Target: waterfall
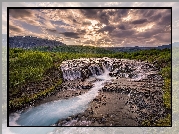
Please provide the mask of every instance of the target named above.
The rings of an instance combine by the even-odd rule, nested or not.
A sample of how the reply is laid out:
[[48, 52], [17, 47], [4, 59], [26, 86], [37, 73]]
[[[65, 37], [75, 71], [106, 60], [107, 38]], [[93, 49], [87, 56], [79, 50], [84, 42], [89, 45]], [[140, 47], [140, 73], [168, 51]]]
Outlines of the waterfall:
[[[15, 113], [16, 115], [17, 116], [11, 115], [10, 117], [10, 121], [11, 125], [32, 126], [47, 126], [51, 125], [55, 123], [60, 119], [62, 119], [66, 118], [71, 115], [80, 113], [85, 111], [88, 106], [88, 103], [92, 101], [98, 94], [98, 90], [102, 89], [103, 85], [106, 81], [110, 81], [112, 79], [112, 75], [123, 77], [128, 79], [132, 74], [132, 78], [129, 79], [132, 80], [139, 80], [144, 79], [151, 73], [147, 74], [152, 67], [144, 62], [136, 62], [133, 60], [126, 60], [122, 59], [120, 60], [116, 59], [102, 58], [89, 58], [83, 59], [85, 58], [82, 59], [78, 59], [67, 61], [62, 62], [61, 67], [61, 68], [63, 75], [64, 80], [71, 80], [80, 79], [83, 77], [88, 78], [89, 76], [90, 75], [100, 80], [93, 83], [94, 85], [89, 91], [84, 94], [64, 100], [60, 100], [46, 103], [36, 107], [33, 107], [25, 111], [19, 113]], [[133, 71], [128, 71], [124, 70], [127, 68]], [[114, 68], [114, 65], [118, 67]], [[88, 73], [90, 72], [91, 74]], [[110, 73], [111, 75], [109, 76]]]
[[100, 75], [104, 72], [103, 71], [99, 66], [94, 64], [95, 65], [90, 65], [88, 68], [92, 74], [92, 76], [99, 75]]
[[63, 76], [64, 80], [73, 80], [81, 78], [81, 70], [79, 69], [70, 69], [66, 70], [63, 70]]

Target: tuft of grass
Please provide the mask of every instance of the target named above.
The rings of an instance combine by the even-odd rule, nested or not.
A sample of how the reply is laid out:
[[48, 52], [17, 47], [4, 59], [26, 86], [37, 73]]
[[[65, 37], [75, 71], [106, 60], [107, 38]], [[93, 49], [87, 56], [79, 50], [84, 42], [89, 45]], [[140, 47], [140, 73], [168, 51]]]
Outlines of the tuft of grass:
[[36, 100], [40, 98], [40, 97], [44, 97], [46, 96], [55, 90], [56, 87], [62, 84], [63, 80], [61, 78], [56, 84], [51, 87], [44, 90], [30, 95], [24, 94], [19, 98], [15, 98], [15, 99], [9, 101], [9, 105], [10, 109], [20, 107], [24, 106], [23, 105]]
[[27, 51], [19, 49], [10, 49], [10, 53], [9, 68], [9, 85], [10, 89], [27, 82], [39, 80], [42, 78], [44, 72], [52, 66], [53, 60], [49, 54], [47, 53], [32, 51]]
[[167, 114], [167, 116], [153, 123], [150, 122], [150, 120], [146, 120], [142, 122], [142, 126], [171, 126], [171, 115], [169, 114]]

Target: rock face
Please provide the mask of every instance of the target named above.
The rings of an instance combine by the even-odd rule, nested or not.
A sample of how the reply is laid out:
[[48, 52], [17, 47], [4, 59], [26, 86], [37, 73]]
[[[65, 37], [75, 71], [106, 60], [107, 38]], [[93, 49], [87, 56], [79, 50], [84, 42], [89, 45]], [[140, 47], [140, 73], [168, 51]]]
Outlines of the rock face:
[[106, 69], [111, 72], [108, 74], [112, 77], [129, 78], [132, 80], [134, 80], [138, 81], [142, 79], [148, 79], [147, 77], [151, 75], [156, 73], [156, 69], [153, 65], [146, 62], [140, 62], [135, 60], [121, 59], [111, 58], [106, 57], [102, 58], [83, 58], [71, 60], [69, 60], [62, 62], [61, 67], [62, 72], [63, 72], [63, 79], [69, 81], [79, 79], [85, 80], [83, 79], [89, 78], [89, 76], [101, 75], [104, 71]]
[[63, 79], [69, 81], [69, 80], [84, 79], [88, 78], [89, 76], [100, 75], [103, 73], [103, 68], [101, 66], [100, 59], [86, 59], [80, 58], [82, 59], [78, 59], [70, 60], [62, 62], [61, 67], [62, 73], [63, 71]]

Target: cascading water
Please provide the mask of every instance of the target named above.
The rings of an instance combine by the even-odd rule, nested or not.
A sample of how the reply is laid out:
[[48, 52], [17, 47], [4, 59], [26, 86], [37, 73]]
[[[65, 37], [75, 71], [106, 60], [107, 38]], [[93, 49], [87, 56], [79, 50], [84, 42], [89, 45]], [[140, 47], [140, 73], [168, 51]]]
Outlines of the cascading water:
[[103, 86], [102, 84], [108, 80], [109, 80], [112, 78], [108, 76], [109, 72], [108, 70], [104, 68], [104, 72], [102, 75], [96, 76], [97, 80], [98, 81], [94, 82], [94, 86], [91, 90], [84, 94], [76, 97], [70, 98], [66, 100], [60, 100], [43, 104], [39, 106], [31, 108], [24, 112], [17, 114], [16, 112], [16, 116], [12, 115], [10, 117], [10, 126], [16, 124], [16, 125], [25, 126], [49, 126], [55, 123], [60, 119], [67, 118], [68, 116], [82, 112], [87, 108], [89, 102], [93, 100], [98, 94], [98, 90], [102, 88]]
[[[93, 58], [87, 59], [89, 58], [85, 59], [79, 59], [67, 61], [64, 61], [61, 66], [61, 69], [63, 73], [63, 78], [66, 80], [74, 80], [79, 79], [83, 76], [81, 75], [87, 75], [84, 77], [89, 78], [87, 77], [92, 76], [98, 79], [95, 83], [94, 81], [94, 87], [92, 88], [86, 93], [82, 95], [75, 97], [70, 98], [66, 100], [60, 100], [43, 104], [39, 106], [31, 108], [26, 111], [16, 114], [15, 117], [12, 114], [10, 117], [10, 126], [16, 125], [25, 126], [49, 126], [55, 123], [60, 119], [63, 119], [68, 117], [68, 116], [82, 112], [88, 107], [88, 103], [94, 99], [98, 94], [98, 90], [102, 88], [103, 87], [103, 83], [113, 78], [109, 76], [109, 73], [116, 73], [116, 75], [123, 77], [128, 78], [131, 72], [125, 70], [133, 70], [132, 72], [133, 76], [131, 80], [138, 80], [142, 79], [146, 77], [146, 73], [149, 71], [148, 64], [147, 64], [143, 62], [137, 62], [133, 60], [120, 59], [120, 60], [116, 59], [102, 58]], [[91, 75], [88, 73], [91, 72]], [[114, 69], [114, 65], [116, 66]]]

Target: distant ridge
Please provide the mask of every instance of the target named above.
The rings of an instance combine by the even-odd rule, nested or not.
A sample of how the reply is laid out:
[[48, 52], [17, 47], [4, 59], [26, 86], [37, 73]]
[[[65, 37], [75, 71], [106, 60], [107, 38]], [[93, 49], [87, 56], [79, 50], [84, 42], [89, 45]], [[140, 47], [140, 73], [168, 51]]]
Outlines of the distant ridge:
[[165, 49], [166, 48], [171, 49], [171, 44], [167, 45], [164, 45], [156, 47], [141, 47], [137, 46], [133, 47], [104, 47], [104, 49], [116, 52], [132, 52], [142, 50], [158, 49]]
[[53, 47], [56, 46], [64, 46], [65, 44], [59, 41], [44, 39], [36, 37], [28, 36], [16, 36], [12, 37], [9, 37], [9, 47], [12, 48], [25, 48], [27, 49], [36, 47], [45, 46]]

